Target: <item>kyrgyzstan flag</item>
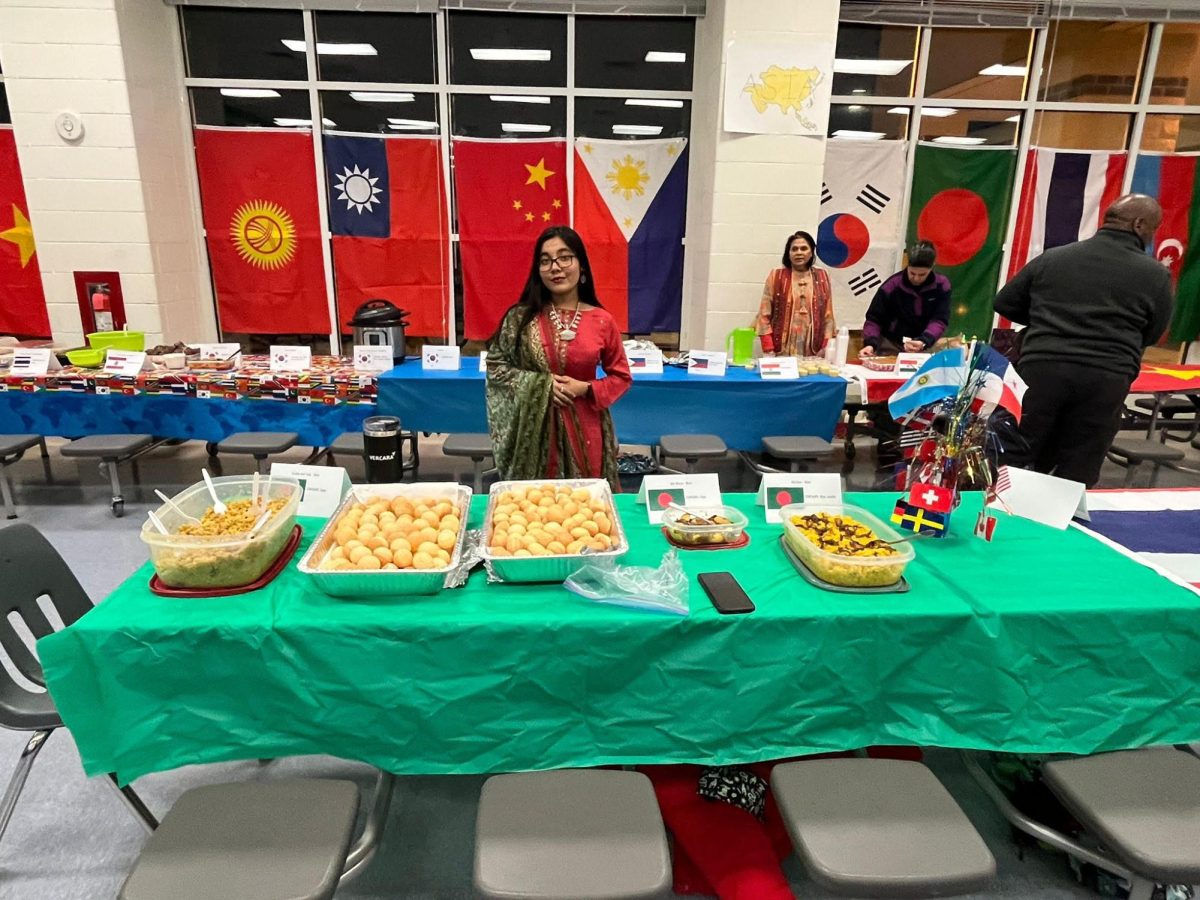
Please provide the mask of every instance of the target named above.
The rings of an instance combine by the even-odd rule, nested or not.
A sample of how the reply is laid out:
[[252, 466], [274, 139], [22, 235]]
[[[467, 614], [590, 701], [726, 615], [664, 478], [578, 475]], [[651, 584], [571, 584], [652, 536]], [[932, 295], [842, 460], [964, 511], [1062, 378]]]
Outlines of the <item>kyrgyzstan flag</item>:
[[204, 223], [222, 330], [251, 333], [329, 334], [330, 326], [321, 243], [322, 239], [312, 138], [310, 132], [214, 128], [196, 128], [195, 143]]
[[[468, 340], [486, 340], [494, 333], [505, 311], [519, 299], [532, 262], [535, 239], [547, 226], [569, 223], [566, 166], [566, 145], [563, 139], [535, 141], [486, 141], [461, 138], [454, 140], [453, 151], [464, 299], [464, 334]], [[604, 288], [597, 286], [603, 303]]]
[[1171, 271], [1176, 285], [1176, 303], [1168, 337], [1172, 341], [1193, 341], [1200, 335], [1200, 171], [1200, 156], [1192, 154], [1139, 154], [1131, 190], [1157, 198], [1163, 208], [1163, 221], [1154, 237], [1151, 251], [1158, 260]]
[[358, 307], [367, 300], [382, 298], [411, 313], [406, 334], [426, 337], [447, 338], [449, 321], [447, 284], [449, 231], [440, 148], [437, 138], [399, 136], [373, 137], [329, 135], [324, 138], [334, 270], [339, 324], [344, 332]]
[[36, 249], [12, 129], [7, 126], [0, 126], [0, 332], [38, 337], [49, 337], [51, 332], [36, 253]]
[[581, 138], [575, 144], [574, 225], [586, 244], [600, 302], [614, 315], [622, 332], [678, 331], [680, 327], [683, 268], [683, 247], [687, 186], [686, 139], [648, 140], [609, 140]]

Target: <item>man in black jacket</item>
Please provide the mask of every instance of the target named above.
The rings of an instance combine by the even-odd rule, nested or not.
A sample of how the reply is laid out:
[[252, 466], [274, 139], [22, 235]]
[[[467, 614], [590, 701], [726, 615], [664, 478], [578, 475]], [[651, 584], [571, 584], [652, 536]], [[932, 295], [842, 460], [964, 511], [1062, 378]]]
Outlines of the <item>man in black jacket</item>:
[[1169, 271], [1143, 252], [1162, 220], [1161, 206], [1150, 196], [1131, 194], [1117, 199], [1106, 211], [1101, 229], [1091, 238], [1047, 251], [1030, 262], [996, 295], [995, 308], [999, 314], [1026, 326], [1017, 370], [1028, 385], [1019, 429], [1029, 447], [1013, 449], [1012, 462], [1092, 486], [1098, 481], [1103, 458], [1117, 432], [1125, 397], [1140, 368], [1143, 350], [1160, 338], [1169, 323], [1173, 302]]

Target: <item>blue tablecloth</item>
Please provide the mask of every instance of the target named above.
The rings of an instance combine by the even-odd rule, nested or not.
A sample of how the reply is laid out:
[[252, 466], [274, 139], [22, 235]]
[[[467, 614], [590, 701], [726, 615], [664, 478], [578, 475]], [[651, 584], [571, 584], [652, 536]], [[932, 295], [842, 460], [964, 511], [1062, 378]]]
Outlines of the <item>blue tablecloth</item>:
[[25, 392], [9, 390], [0, 393], [0, 432], [72, 437], [109, 433], [145, 433], [166, 438], [218, 441], [239, 431], [297, 431], [302, 445], [328, 445], [342, 432], [360, 430], [363, 419], [376, 413], [374, 405], [356, 404], [323, 405], [245, 399], [235, 400], [157, 395], [99, 395], [92, 393], [56, 391]]
[[[619, 439], [624, 443], [655, 444], [664, 433], [706, 433], [719, 435], [731, 449], [759, 451], [763, 435], [815, 436], [830, 440], [845, 401], [846, 381], [836, 377], [810, 376], [794, 381], [763, 381], [756, 372], [730, 368], [724, 377], [690, 376], [682, 369], [668, 366], [662, 375], [637, 375], [630, 390], [612, 409]], [[459, 371], [423, 371], [418, 360], [411, 360], [378, 377], [378, 413], [399, 416], [404, 429], [444, 433], [487, 433], [483, 373], [479, 372], [475, 358], [465, 358]]]

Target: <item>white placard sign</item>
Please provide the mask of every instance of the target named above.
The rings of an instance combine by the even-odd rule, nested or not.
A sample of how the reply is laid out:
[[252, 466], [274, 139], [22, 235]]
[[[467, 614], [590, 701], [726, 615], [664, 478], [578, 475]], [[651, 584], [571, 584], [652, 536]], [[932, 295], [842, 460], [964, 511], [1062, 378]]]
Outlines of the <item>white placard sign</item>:
[[56, 371], [62, 368], [56, 356], [49, 348], [16, 348], [7, 376], [11, 377], [32, 376], [43, 376], [49, 371]]
[[765, 521], [769, 523], [781, 523], [780, 509], [795, 503], [807, 506], [834, 506], [842, 504], [842, 479], [838, 473], [767, 473], [762, 476], [756, 500], [757, 505], [764, 507]]
[[153, 370], [153, 365], [149, 361], [145, 352], [128, 351], [112, 349], [106, 350], [106, 357], [102, 372], [106, 374], [124, 376], [133, 376], [145, 370]]
[[758, 360], [760, 377], [764, 380], [796, 380], [800, 377], [797, 358], [790, 357], [775, 357], [771, 358], [763, 357]]
[[899, 353], [896, 358], [896, 363], [894, 371], [898, 375], [910, 375], [915, 373], [930, 358], [931, 354], [925, 353]]
[[1004, 510], [1016, 516], [1029, 519], [1061, 530], [1067, 527], [1073, 517], [1081, 513], [1086, 515], [1086, 490], [1083, 484], [1042, 473], [1005, 466], [997, 476], [998, 498], [987, 504], [987, 508]]
[[693, 350], [689, 352], [688, 374], [693, 375], [721, 377], [725, 375], [727, 364], [727, 353], [723, 351]]
[[194, 345], [199, 352], [200, 361], [223, 361], [232, 359], [236, 365], [240, 363], [241, 347], [236, 343], [201, 343]]
[[487, 351], [481, 351], [479, 355], [479, 360], [478, 364], [480, 373], [486, 373], [487, 369]]
[[350, 479], [345, 469], [340, 467], [319, 466], [285, 463], [273, 463], [270, 472], [272, 477], [276, 475], [295, 478], [301, 485], [301, 496], [297, 515], [328, 518], [336, 511], [351, 486]]
[[457, 371], [460, 367], [460, 352], [458, 347], [454, 345], [425, 345], [422, 349], [422, 370], [449, 371]]
[[271, 372], [301, 372], [311, 369], [311, 361], [312, 355], [311, 348], [306, 346], [280, 345], [271, 345], [269, 358]]
[[774, 34], [735, 32], [726, 45], [723, 130], [734, 133], [825, 135], [828, 123], [834, 66], [834, 41], [814, 39], [812, 35], [798, 32]]
[[718, 476], [713, 473], [686, 475], [648, 475], [643, 478], [637, 501], [647, 506], [648, 519], [651, 524], [661, 524], [663, 515], [668, 506], [673, 503], [683, 506], [699, 509], [723, 505]]
[[653, 349], [640, 349], [626, 352], [631, 372], [634, 377], [641, 375], [663, 375], [664, 359], [661, 349]]
[[395, 365], [392, 345], [354, 345], [353, 349], [355, 370], [359, 372], [383, 372], [390, 371]]

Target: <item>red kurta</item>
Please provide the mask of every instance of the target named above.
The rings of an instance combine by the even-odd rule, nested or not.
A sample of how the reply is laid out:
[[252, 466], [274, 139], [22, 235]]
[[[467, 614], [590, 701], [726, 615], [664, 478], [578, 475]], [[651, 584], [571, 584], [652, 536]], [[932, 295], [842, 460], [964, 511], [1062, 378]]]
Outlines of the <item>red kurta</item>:
[[[600, 416], [628, 390], [632, 380], [619, 329], [613, 317], [604, 309], [595, 308], [582, 311], [575, 328], [576, 336], [572, 341], [559, 341], [548, 314], [543, 313], [539, 318], [542, 339], [552, 373], [565, 375], [591, 384], [591, 390], [573, 401], [580, 425], [580, 433], [569, 436], [579, 459], [586, 460], [589, 477], [604, 478], [603, 457], [606, 449], [615, 454], [617, 448], [605, 448]], [[558, 462], [556, 456], [556, 442], [552, 439], [546, 475], [550, 478], [558, 477]], [[553, 421], [562, 421], [574, 431], [570, 417], [557, 418]], [[604, 371], [605, 377], [597, 378], [597, 365]]]

